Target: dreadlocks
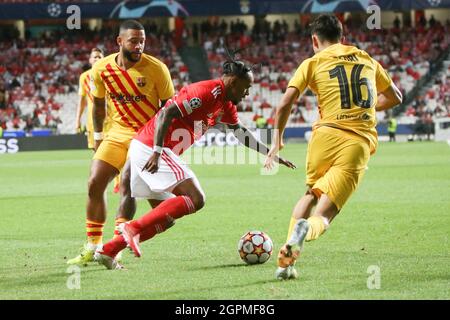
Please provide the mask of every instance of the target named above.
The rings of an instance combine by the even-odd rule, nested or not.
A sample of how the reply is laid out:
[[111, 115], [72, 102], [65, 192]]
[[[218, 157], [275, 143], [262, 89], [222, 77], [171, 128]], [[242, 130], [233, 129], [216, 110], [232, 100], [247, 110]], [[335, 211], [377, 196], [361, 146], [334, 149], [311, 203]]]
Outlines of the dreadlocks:
[[248, 77], [250, 72], [252, 72], [252, 67], [249, 67], [243, 62], [235, 59], [235, 55], [239, 52], [243, 50], [244, 50], [244, 48], [236, 50], [231, 53], [229, 51], [227, 47], [225, 47], [226, 52], [228, 56], [228, 58], [223, 64], [223, 74], [226, 75], [232, 76], [233, 75], [242, 78]]

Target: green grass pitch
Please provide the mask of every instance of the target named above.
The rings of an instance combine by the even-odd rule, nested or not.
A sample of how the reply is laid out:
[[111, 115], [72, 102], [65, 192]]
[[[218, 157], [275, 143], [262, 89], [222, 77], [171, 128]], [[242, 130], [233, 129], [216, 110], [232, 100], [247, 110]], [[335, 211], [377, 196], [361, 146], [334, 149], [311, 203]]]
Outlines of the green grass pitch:
[[[177, 221], [175, 226], [142, 245], [143, 257], [137, 260], [128, 252], [123, 256], [127, 271], [109, 271], [95, 264], [80, 270], [80, 289], [69, 289], [67, 284], [72, 282], [65, 262], [77, 254], [85, 239], [84, 228], [87, 177], [91, 155], [91, 151], [36, 152], [0, 155], [0, 299], [291, 299], [450, 299], [450, 147], [445, 143], [381, 143], [377, 153], [371, 160], [362, 184], [324, 235], [317, 241], [307, 244], [298, 265], [300, 279], [293, 281], [281, 282], [274, 279], [276, 252], [285, 239], [292, 208], [304, 190], [305, 144], [288, 144], [282, 154], [300, 167], [295, 172], [282, 167], [277, 175], [260, 175], [261, 164], [245, 165], [191, 165], [206, 192], [207, 204], [200, 212]], [[263, 265], [247, 266], [238, 257], [237, 244], [240, 236], [250, 229], [260, 229], [269, 234], [274, 241], [275, 251], [271, 259]], [[105, 230], [106, 238], [112, 237], [114, 216], [119, 197], [111, 193], [110, 187], [108, 195], [110, 213]], [[380, 289], [368, 289], [371, 268], [380, 268]], [[137, 217], [148, 211], [148, 203], [139, 202]]]

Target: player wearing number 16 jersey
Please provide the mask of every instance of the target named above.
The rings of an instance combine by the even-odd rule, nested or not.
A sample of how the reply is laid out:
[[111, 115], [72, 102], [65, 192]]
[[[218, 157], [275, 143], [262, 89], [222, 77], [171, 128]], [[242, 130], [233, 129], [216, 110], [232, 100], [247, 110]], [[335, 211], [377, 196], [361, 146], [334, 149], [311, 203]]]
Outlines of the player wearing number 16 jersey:
[[288, 88], [277, 109], [275, 123], [274, 143], [264, 165], [271, 168], [273, 158], [283, 146], [282, 135], [289, 116], [292, 104], [308, 86], [318, 98], [320, 118], [313, 126], [313, 134], [308, 146], [306, 165], [306, 177], [307, 191], [294, 208], [289, 229], [287, 242], [279, 252], [276, 276], [281, 279], [295, 278], [297, 274], [293, 267], [302, 247], [304, 241], [316, 240], [327, 228], [332, 219], [337, 215], [351, 195], [356, 189], [361, 180], [370, 156], [375, 152], [377, 146], [376, 117], [374, 113], [394, 107], [402, 101], [402, 95], [380, 64], [363, 51], [353, 46], [342, 45], [342, 25], [334, 15], [325, 14], [318, 17], [311, 25], [312, 41], [315, 55], [302, 63], [289, 83]]

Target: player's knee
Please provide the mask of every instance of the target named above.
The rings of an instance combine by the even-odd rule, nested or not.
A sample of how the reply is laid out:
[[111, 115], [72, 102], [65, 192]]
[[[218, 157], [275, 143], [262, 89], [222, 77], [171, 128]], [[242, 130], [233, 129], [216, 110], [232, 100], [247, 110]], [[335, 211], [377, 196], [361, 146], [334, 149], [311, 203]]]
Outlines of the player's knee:
[[308, 188], [305, 192], [304, 197], [315, 205], [317, 202], [317, 195], [313, 192], [312, 187], [308, 187]]
[[130, 180], [129, 176], [126, 176], [122, 175], [120, 181], [120, 193], [122, 196], [126, 196], [131, 197], [131, 189]]
[[124, 170], [120, 175], [121, 184], [123, 182], [124, 184], [128, 184], [130, 183], [131, 175], [131, 171], [129, 170]]
[[194, 195], [191, 196], [191, 199], [194, 205], [195, 209], [195, 211], [199, 211], [200, 210], [204, 207], [206, 199], [205, 200], [205, 196], [203, 193], [199, 192]]
[[103, 194], [106, 188], [106, 184], [100, 179], [98, 177], [92, 176], [94, 177], [90, 177], [88, 181], [88, 193], [89, 197], [98, 197], [103, 196]]
[[314, 192], [313, 194], [312, 187], [310, 186], [308, 186], [307, 190], [306, 190], [304, 195], [307, 196], [311, 196], [315, 197]]

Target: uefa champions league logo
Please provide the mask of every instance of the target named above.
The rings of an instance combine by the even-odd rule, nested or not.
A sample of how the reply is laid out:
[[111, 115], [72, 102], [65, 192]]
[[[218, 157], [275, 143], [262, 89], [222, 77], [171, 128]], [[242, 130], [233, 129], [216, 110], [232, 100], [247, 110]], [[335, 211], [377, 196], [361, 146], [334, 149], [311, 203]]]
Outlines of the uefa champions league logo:
[[308, 0], [303, 7], [301, 11], [302, 12], [321, 13], [319, 12], [333, 12], [337, 9], [340, 4], [345, 3], [358, 3], [362, 9], [366, 9], [370, 5], [375, 5], [377, 4], [375, 0], [340, 0], [328, 1], [312, 0]]
[[441, 4], [441, 0], [428, 0], [428, 2], [429, 2], [431, 6], [436, 7], [440, 5]]
[[154, 7], [159, 7], [166, 8], [170, 12], [171, 16], [181, 16], [182, 13], [186, 16], [190, 16], [189, 15], [188, 11], [178, 2], [174, 0], [156, 0], [150, 1], [146, 4], [135, 7], [130, 8], [126, 6], [128, 1], [126, 0], [116, 5], [116, 7], [111, 11], [110, 16], [112, 18], [128, 19], [129, 18], [139, 18], [143, 17], [148, 9]]
[[62, 12], [61, 5], [60, 5], [56, 3], [52, 3], [48, 5], [47, 10], [50, 16], [55, 18], [60, 16], [61, 12]]
[[200, 98], [196, 97], [192, 98], [189, 102], [190, 108], [195, 109], [201, 107], [202, 103], [202, 100]]

